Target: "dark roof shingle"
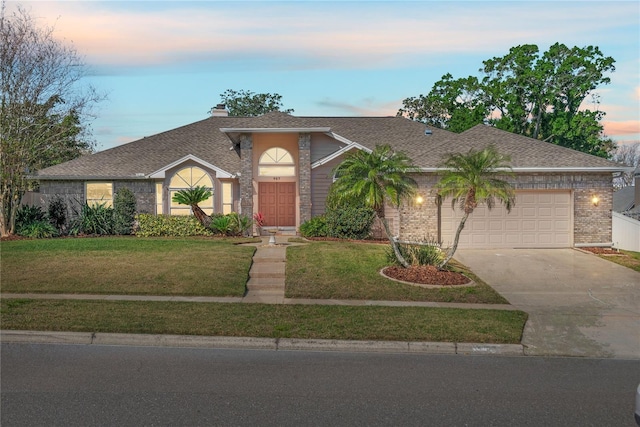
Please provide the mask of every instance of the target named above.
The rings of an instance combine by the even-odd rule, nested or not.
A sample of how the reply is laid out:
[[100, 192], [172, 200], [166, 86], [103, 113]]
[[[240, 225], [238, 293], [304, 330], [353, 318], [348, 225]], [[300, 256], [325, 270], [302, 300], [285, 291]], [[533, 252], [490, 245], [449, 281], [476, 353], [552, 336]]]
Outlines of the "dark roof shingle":
[[371, 149], [378, 145], [387, 144], [406, 153], [418, 167], [428, 169], [437, 168], [445, 155], [454, 152], [465, 152], [471, 149], [480, 149], [492, 144], [502, 153], [510, 156], [513, 169], [613, 169], [620, 167], [616, 163], [594, 156], [483, 125], [478, 125], [460, 134], [430, 127], [431, 134], [425, 135], [426, 125], [400, 117], [299, 117], [275, 111], [258, 117], [212, 117], [184, 126], [41, 170], [36, 177], [44, 179], [101, 178], [129, 178], [153, 173], [186, 156], [192, 155], [231, 174], [236, 174], [240, 169], [239, 155], [230, 136], [219, 130], [226, 128], [330, 128], [333, 133]]

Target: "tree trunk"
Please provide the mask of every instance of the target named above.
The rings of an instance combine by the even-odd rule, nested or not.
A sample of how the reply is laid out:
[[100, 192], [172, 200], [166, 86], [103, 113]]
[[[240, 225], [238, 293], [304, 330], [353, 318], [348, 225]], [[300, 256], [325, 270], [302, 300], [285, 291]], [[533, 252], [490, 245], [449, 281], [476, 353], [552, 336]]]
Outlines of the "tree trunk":
[[198, 220], [205, 228], [209, 228], [209, 227], [211, 223], [211, 217], [205, 214], [203, 210], [196, 204], [192, 205], [191, 206], [194, 215]]
[[456, 232], [454, 240], [453, 245], [450, 250], [443, 262], [442, 262], [436, 267], [441, 270], [453, 257], [454, 254], [457, 249], [458, 244], [460, 235], [464, 227], [466, 221], [469, 215], [468, 213], [465, 213], [462, 218]]
[[389, 228], [387, 220], [384, 216], [380, 217], [377, 212], [376, 214], [383, 224], [386, 233], [391, 245], [396, 258], [400, 263], [403, 267], [408, 268], [409, 264], [404, 258], [401, 254], [399, 250], [398, 245], [394, 238], [393, 238]]

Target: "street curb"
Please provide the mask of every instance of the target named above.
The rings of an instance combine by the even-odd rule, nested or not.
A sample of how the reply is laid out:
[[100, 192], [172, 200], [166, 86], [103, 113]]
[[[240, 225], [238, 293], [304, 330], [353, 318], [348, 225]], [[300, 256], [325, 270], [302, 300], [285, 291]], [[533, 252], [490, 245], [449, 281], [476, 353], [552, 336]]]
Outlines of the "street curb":
[[520, 344], [490, 344], [427, 342], [332, 340], [288, 338], [270, 338], [174, 335], [106, 333], [34, 331], [1, 330], [0, 335], [0, 343], [65, 344], [170, 347], [235, 349], [252, 349], [282, 351], [327, 351], [429, 354], [491, 355], [510, 356], [525, 356], [524, 347]]

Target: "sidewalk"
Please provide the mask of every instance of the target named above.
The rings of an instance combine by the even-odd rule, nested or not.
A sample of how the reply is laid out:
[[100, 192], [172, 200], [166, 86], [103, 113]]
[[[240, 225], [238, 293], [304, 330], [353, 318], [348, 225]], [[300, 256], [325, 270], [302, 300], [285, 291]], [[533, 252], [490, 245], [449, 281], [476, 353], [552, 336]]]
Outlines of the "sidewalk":
[[[164, 335], [54, 332], [42, 331], [0, 331], [0, 341], [4, 343], [49, 343], [156, 346], [181, 346], [203, 348], [238, 348], [284, 350], [329, 351], [372, 351], [441, 354], [490, 354], [516, 356], [525, 355], [525, 347], [520, 344], [490, 344], [427, 342], [352, 341], [336, 340], [250, 338], [244, 337], [211, 337]], [[285, 277], [286, 247], [302, 243], [288, 243], [288, 236], [278, 236], [275, 245], [268, 245], [268, 236], [260, 243], [246, 244], [257, 247], [249, 274], [246, 295], [241, 297], [119, 295], [73, 294], [41, 294], [33, 293], [0, 295], [4, 299], [47, 299], [133, 301], [165, 301], [207, 303], [245, 303], [319, 305], [421, 307], [508, 310], [517, 310], [513, 306], [506, 304], [475, 304], [434, 302], [306, 299], [285, 298]]]

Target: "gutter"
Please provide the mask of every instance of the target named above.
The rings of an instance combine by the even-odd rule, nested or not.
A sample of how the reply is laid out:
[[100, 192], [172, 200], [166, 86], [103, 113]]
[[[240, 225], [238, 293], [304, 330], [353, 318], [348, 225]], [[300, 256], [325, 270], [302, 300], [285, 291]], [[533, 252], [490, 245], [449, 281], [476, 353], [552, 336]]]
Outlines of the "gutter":
[[27, 179], [36, 180], [62, 180], [66, 181], [87, 180], [112, 180], [116, 181], [125, 180], [144, 180], [149, 179], [148, 175], [142, 174], [144, 175], [124, 176], [93, 176], [89, 175], [85, 176], [73, 175], [65, 175], [53, 176], [49, 175], [41, 176], [27, 176]]
[[[613, 173], [620, 172], [630, 172], [635, 169], [632, 167], [621, 166], [619, 167], [560, 167], [556, 168], [548, 167], [550, 168], [540, 167], [518, 167], [510, 169], [498, 169], [498, 171], [510, 172], [540, 172], [544, 173], [561, 172], [585, 172], [589, 173], [598, 172], [609, 172]], [[418, 168], [422, 172], [439, 172], [447, 169], [445, 168], [430, 167], [426, 168]]]

